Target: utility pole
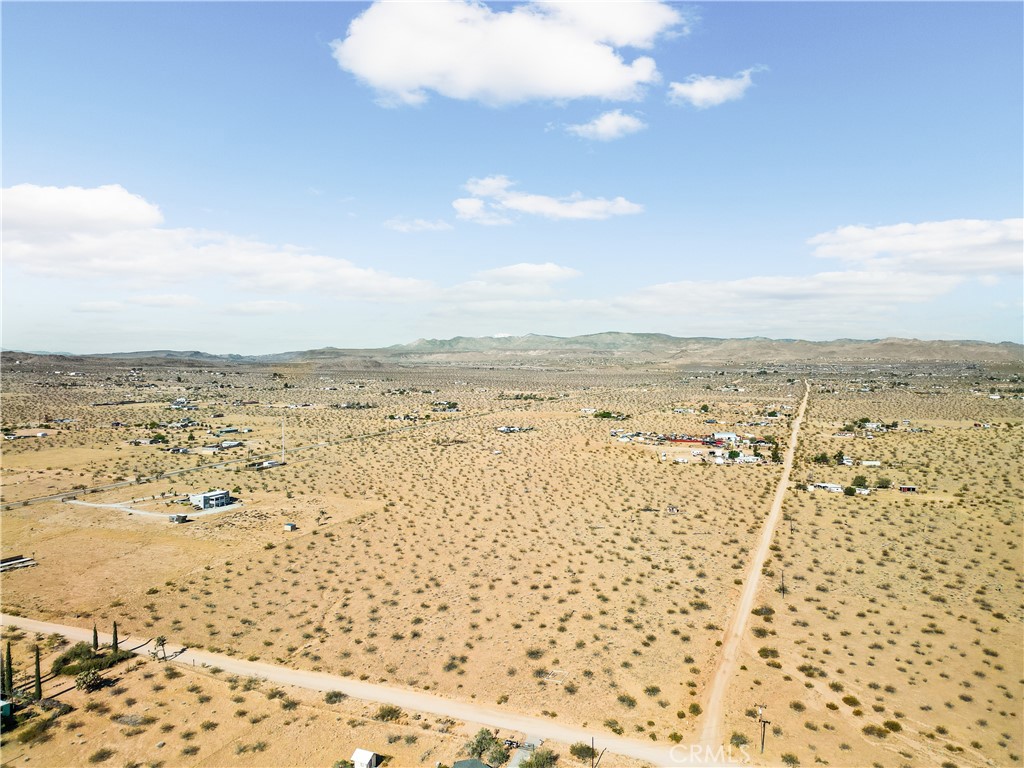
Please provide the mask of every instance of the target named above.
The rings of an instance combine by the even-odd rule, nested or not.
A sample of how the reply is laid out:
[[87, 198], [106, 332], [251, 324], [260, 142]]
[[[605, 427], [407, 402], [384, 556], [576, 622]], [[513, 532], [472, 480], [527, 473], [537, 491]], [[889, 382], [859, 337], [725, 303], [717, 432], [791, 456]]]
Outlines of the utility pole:
[[762, 755], [764, 752], [765, 739], [766, 731], [766, 726], [772, 721], [767, 721], [763, 716], [767, 705], [757, 705], [758, 715], [758, 722], [761, 727], [761, 746], [760, 751]]

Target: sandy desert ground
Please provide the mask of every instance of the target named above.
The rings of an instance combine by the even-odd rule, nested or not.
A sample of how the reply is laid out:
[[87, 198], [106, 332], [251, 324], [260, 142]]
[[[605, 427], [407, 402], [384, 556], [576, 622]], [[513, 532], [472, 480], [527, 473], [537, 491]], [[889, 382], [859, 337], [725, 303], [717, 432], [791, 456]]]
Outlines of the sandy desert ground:
[[[690, 444], [621, 443], [610, 431], [701, 434], [719, 430], [786, 440], [804, 388], [796, 371], [545, 371], [480, 369], [337, 371], [326, 365], [189, 367], [168, 363], [85, 368], [75, 378], [44, 368], [4, 375], [4, 427], [13, 433], [48, 435], [4, 442], [2, 555], [33, 555], [40, 565], [2, 574], [4, 612], [84, 627], [116, 621], [124, 632], [250, 659], [431, 692], [669, 745], [696, 741], [720, 649], [781, 471], [779, 466], [702, 463]], [[1021, 765], [1022, 743], [1022, 407], [1009, 371], [921, 372], [815, 371], [789, 488], [743, 648], [744, 662], [728, 690], [722, 732], [759, 764], [904, 765]], [[116, 668], [117, 685], [93, 694], [63, 693], [75, 711], [61, 717], [48, 740], [21, 745], [15, 729], [4, 736], [3, 764], [84, 765], [97, 750], [112, 749], [111, 764], [216, 765], [330, 765], [361, 745], [395, 757], [392, 765], [451, 763], [471, 727], [409, 713], [400, 726], [373, 721], [373, 706], [350, 699], [330, 706], [311, 692], [283, 692], [295, 709], [207, 670], [188, 670], [172, 681], [156, 661]], [[180, 526], [166, 521], [182, 493], [229, 489], [240, 503]], [[890, 489], [852, 496], [797, 488], [807, 482], [853, 483], [858, 475], [918, 486], [916, 495]], [[897, 429], [835, 438], [847, 422], [897, 422]], [[283, 426], [287, 465], [259, 472], [243, 468], [253, 458], [280, 453]], [[199, 451], [214, 440], [208, 429], [251, 429], [221, 435], [245, 445], [214, 454]], [[841, 452], [872, 467], [814, 463], [814, 456]], [[112, 715], [158, 712], [158, 722], [124, 727]], [[766, 751], [758, 754], [757, 704], [767, 705]], [[14, 641], [24, 683], [32, 636]], [[19, 504], [47, 494], [73, 495], [95, 507], [58, 501]], [[189, 398], [196, 411], [168, 410], [177, 397]], [[629, 414], [625, 421], [596, 418], [592, 410]], [[496, 432], [504, 424], [533, 428], [513, 435]], [[91, 404], [131, 399], [148, 402], [111, 407]], [[183, 428], [159, 425], [186, 417], [197, 424]], [[166, 445], [129, 444], [166, 434]], [[126, 486], [86, 493], [109, 482]]]

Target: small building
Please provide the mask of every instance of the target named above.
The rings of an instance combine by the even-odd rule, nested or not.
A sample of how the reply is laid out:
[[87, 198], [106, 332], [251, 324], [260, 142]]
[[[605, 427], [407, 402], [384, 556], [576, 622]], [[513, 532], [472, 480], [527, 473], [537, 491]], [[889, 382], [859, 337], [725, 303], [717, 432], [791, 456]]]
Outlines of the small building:
[[814, 483], [811, 487], [812, 490], [823, 490], [835, 493], [842, 493], [844, 489], [840, 484], [830, 483]]
[[0, 699], [0, 715], [5, 720], [13, 715], [13, 703], [5, 699]]
[[172, 514], [168, 516], [169, 522], [176, 524], [180, 524], [185, 523], [189, 521], [187, 514]]
[[905, 484], [898, 487], [899, 492], [904, 493], [916, 493], [918, 488], [914, 485], [907, 485]]
[[881, 461], [877, 460], [863, 460], [860, 462], [862, 466], [871, 467], [881, 467]]
[[189, 503], [196, 509], [202, 510], [226, 506], [231, 503], [231, 498], [229, 492], [225, 490], [215, 490], [202, 493], [189, 495]]
[[855, 494], [860, 495], [870, 495], [871, 491], [869, 488], [861, 487], [855, 487]]
[[294, 532], [297, 528], [297, 524], [290, 522], [286, 522], [283, 527], [285, 532]]
[[737, 434], [732, 432], [715, 432], [712, 436], [712, 440], [719, 441], [738, 442], [739, 439]]
[[383, 760], [382, 756], [374, 752], [357, 747], [354, 751], [350, 760], [354, 768], [376, 768], [382, 764]]

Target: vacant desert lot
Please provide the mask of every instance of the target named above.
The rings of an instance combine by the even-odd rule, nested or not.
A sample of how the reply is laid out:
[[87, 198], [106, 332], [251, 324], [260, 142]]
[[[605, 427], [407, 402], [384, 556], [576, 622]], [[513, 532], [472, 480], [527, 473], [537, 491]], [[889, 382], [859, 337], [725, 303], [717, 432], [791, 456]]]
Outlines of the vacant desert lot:
[[[84, 627], [118, 621], [124, 632], [248, 658], [432, 692], [667, 744], [694, 741], [720, 645], [779, 477], [779, 465], [703, 464], [687, 444], [648, 445], [618, 441], [609, 430], [701, 434], [719, 430], [786, 440], [803, 388], [792, 373], [728, 372], [453, 370], [336, 371], [326, 367], [198, 369], [163, 367], [86, 372], [79, 387], [45, 370], [4, 377], [4, 425], [48, 433], [4, 444], [4, 503], [66, 492], [97, 505], [128, 503], [133, 510], [49, 501], [3, 512], [3, 554], [33, 554], [40, 565], [2, 575], [4, 611]], [[750, 708], [768, 702], [766, 764], [791, 754], [803, 764], [1013, 765], [1021, 762], [1021, 401], [972, 393], [974, 379], [952, 376], [865, 383], [850, 374], [815, 378], [792, 480], [850, 484], [860, 474], [919, 486], [916, 496], [888, 490], [861, 497], [791, 489], [758, 601], [774, 612], [754, 618], [744, 667], [730, 689], [724, 734], [755, 742], [759, 732]], [[368, 704], [311, 702], [289, 716], [258, 690], [241, 693], [206, 671], [203, 693], [221, 714], [218, 727], [196, 734], [197, 754], [144, 753], [113, 745], [119, 755], [168, 764], [327, 764], [343, 755], [315, 746], [343, 723], [368, 720]], [[457, 751], [433, 729], [391, 729], [372, 723], [354, 731], [361, 744], [414, 764], [452, 760]], [[241, 504], [182, 525], [166, 522], [182, 493], [230, 489]], [[74, 711], [77, 761], [117, 726]], [[291, 722], [274, 738], [230, 712], [255, 703]], [[145, 702], [162, 671], [149, 664], [126, 676], [124, 696]], [[896, 431], [836, 439], [846, 422], [900, 422]], [[243, 469], [244, 460], [281, 450], [282, 422], [287, 465], [260, 472]], [[222, 435], [245, 445], [215, 454], [198, 452], [223, 427], [252, 430]], [[33, 761], [57, 765], [62, 734], [32, 749]], [[881, 467], [816, 465], [814, 456], [840, 452]], [[275, 745], [302, 740], [306, 752], [236, 750], [254, 739]], [[591, 409], [629, 414], [625, 422], [595, 418]], [[86, 494], [84, 489], [141, 478], [143, 482]], [[168, 410], [176, 397], [189, 397], [195, 411]], [[164, 724], [186, 715], [168, 698]], [[162, 433], [166, 445], [129, 445]], [[495, 431], [506, 424], [533, 428], [513, 435]], [[90, 405], [129, 398], [149, 402], [115, 406]]]

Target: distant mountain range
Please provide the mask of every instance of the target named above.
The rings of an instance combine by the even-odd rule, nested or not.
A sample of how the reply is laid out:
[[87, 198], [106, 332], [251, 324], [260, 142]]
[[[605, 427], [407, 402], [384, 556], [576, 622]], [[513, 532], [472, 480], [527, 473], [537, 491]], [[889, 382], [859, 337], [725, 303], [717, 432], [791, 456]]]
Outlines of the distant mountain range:
[[375, 349], [344, 349], [331, 347], [264, 355], [211, 354], [199, 351], [156, 350], [75, 356], [4, 352], [5, 363], [19, 355], [38, 355], [62, 359], [169, 360], [198, 363], [272, 364], [314, 362], [335, 362], [357, 368], [373, 368], [388, 365], [432, 365], [533, 364], [559, 367], [575, 363], [642, 364], [670, 367], [679, 365], [724, 363], [761, 365], [773, 363], [968, 362], [1024, 363], [1024, 346], [1010, 342], [995, 343], [964, 340], [926, 340], [891, 338], [867, 340], [845, 339], [818, 342], [795, 339], [772, 339], [760, 337], [726, 339], [705, 337], [683, 338], [664, 334], [607, 332], [570, 337], [539, 335], [488, 337], [456, 337], [449, 339], [420, 339], [411, 343]]

